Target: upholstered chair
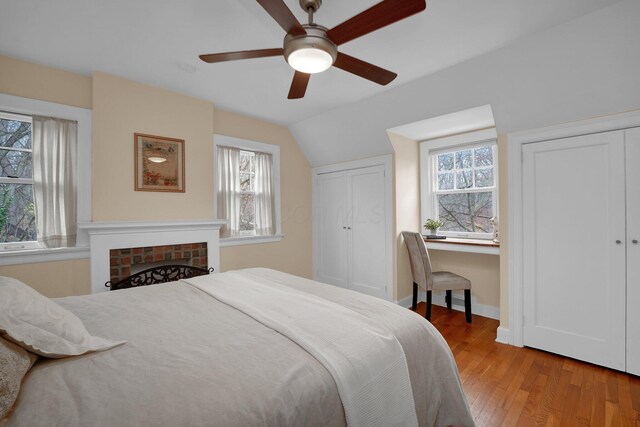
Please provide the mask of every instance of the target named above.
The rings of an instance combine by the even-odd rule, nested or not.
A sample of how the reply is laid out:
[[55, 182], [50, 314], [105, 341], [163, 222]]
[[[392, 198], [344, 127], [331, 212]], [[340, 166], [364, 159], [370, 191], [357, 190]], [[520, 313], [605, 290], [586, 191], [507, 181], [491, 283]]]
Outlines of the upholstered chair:
[[403, 231], [402, 234], [409, 253], [411, 267], [413, 278], [413, 296], [412, 307], [415, 312], [417, 304], [418, 286], [426, 291], [427, 305], [425, 318], [429, 321], [431, 317], [432, 291], [446, 291], [446, 299], [447, 307], [451, 310], [452, 302], [452, 290], [464, 290], [465, 302], [465, 316], [468, 323], [472, 323], [471, 310], [471, 282], [466, 278], [451, 272], [445, 271], [432, 271], [430, 259], [425, 243], [421, 234], [414, 232]]

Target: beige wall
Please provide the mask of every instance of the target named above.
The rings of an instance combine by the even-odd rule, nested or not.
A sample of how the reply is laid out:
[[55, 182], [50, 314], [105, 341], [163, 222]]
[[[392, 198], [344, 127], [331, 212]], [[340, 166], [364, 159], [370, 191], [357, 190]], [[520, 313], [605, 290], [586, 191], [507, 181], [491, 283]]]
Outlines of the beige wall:
[[[396, 244], [394, 250], [394, 296], [398, 301], [411, 296], [412, 288], [412, 278], [407, 252], [399, 233], [404, 230], [422, 231], [420, 212], [420, 180], [419, 173], [420, 163], [418, 142], [388, 132], [394, 150], [395, 202], [394, 207]], [[434, 270], [448, 270], [467, 277], [472, 283], [472, 293], [477, 303], [496, 308], [501, 307], [501, 256], [447, 251], [429, 250]], [[506, 176], [506, 153], [499, 152], [499, 177], [501, 186]], [[499, 148], [504, 142], [499, 141]], [[501, 208], [503, 203], [501, 198]]]
[[0, 266], [0, 276], [6, 276], [16, 278], [31, 286], [44, 295], [50, 297], [63, 297], [73, 295], [82, 295], [90, 293], [90, 266], [89, 259], [78, 259], [73, 260], [53, 262]]
[[[500, 257], [496, 255], [479, 254], [448, 251], [429, 250], [433, 269], [437, 271], [443, 270], [450, 271], [468, 278], [472, 284], [472, 293], [476, 303], [497, 308], [500, 307]], [[459, 298], [463, 298], [463, 292], [454, 291], [454, 294], [460, 294]]]
[[92, 81], [91, 77], [31, 63], [0, 55], [0, 93], [24, 97], [91, 109], [92, 105]]
[[[92, 216], [94, 221], [160, 220], [197, 219], [213, 218], [213, 105], [209, 102], [102, 73], [95, 73], [93, 77], [93, 191]], [[135, 132], [176, 138], [185, 140], [185, 193], [146, 192], [134, 190], [134, 145], [133, 136]]]
[[282, 231], [285, 236], [280, 242], [238, 246], [221, 248], [221, 267], [223, 271], [241, 268], [259, 266], [269, 267], [308, 278], [312, 278], [312, 261], [311, 166], [290, 132], [286, 127], [215, 108], [214, 117], [214, 133], [223, 135], [279, 145], [281, 149], [281, 189]]
[[409, 139], [391, 132], [387, 132], [394, 150], [394, 228], [393, 264], [394, 272], [394, 299], [398, 301], [407, 296], [411, 295], [413, 282], [408, 253], [401, 234], [402, 231], [421, 231], [420, 207], [419, 145], [417, 141]]
[[[259, 266], [268, 267], [307, 277], [312, 276], [311, 171], [309, 163], [286, 127], [217, 109], [209, 102], [99, 72], [95, 73], [93, 78], [0, 56], [0, 92], [30, 98], [93, 109], [93, 186], [92, 216], [94, 221], [193, 219], [213, 218], [213, 133], [281, 145], [282, 226], [285, 236], [281, 242], [221, 248], [221, 265], [223, 270]], [[184, 139], [186, 159], [186, 193], [135, 192], [133, 177], [133, 132], [139, 132]], [[0, 275], [18, 277], [46, 295], [54, 297], [89, 293], [89, 259], [70, 261], [1, 266]]]

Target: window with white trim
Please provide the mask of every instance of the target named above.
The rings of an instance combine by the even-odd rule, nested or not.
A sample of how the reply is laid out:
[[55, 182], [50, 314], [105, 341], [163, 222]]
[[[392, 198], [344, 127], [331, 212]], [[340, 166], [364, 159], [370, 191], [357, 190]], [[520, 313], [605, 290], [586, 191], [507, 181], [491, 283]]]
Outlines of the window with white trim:
[[54, 249], [75, 247], [77, 235], [77, 188], [76, 179], [77, 161], [77, 121], [46, 116], [11, 113], [0, 110], [0, 251], [17, 251], [27, 249]]
[[280, 146], [219, 135], [214, 135], [216, 192], [215, 199], [217, 218], [228, 219], [228, 224], [221, 228], [221, 244], [224, 246], [228, 244], [257, 243], [261, 241], [276, 241], [281, 239], [280, 208]]
[[36, 220], [33, 193], [32, 121], [31, 116], [0, 112], [0, 245], [4, 250], [38, 248], [37, 239]]
[[[0, 175], [0, 199], [2, 223], [0, 233], [0, 265], [7, 265], [84, 258], [88, 256], [88, 234], [78, 234], [77, 223], [91, 221], [91, 157], [92, 111], [88, 109], [4, 94], [0, 94]], [[30, 120], [29, 143], [25, 133]], [[23, 157], [19, 161], [15, 157]], [[24, 232], [26, 224], [28, 232]]]
[[494, 140], [480, 144], [437, 149], [429, 151], [429, 195], [431, 218], [444, 222], [438, 234], [452, 237], [488, 239], [493, 239], [493, 227], [492, 218], [496, 217], [498, 207], [497, 162], [497, 145]]

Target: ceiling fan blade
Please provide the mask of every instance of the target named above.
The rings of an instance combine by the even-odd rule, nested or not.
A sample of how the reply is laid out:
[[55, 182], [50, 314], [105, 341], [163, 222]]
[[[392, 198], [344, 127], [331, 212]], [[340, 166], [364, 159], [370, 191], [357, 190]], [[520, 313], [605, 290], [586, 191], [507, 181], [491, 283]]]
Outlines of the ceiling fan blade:
[[425, 0], [385, 0], [333, 28], [327, 32], [327, 36], [337, 45], [343, 44], [401, 20], [419, 12], [426, 8], [426, 4]]
[[333, 65], [338, 68], [374, 82], [383, 85], [387, 85], [397, 77], [397, 74], [343, 53], [338, 53], [337, 58]]
[[286, 5], [283, 0], [256, 0], [282, 28], [289, 34], [296, 36], [305, 35], [306, 31], [299, 22], [291, 11]]
[[299, 99], [304, 97], [308, 84], [310, 78], [310, 74], [300, 72], [296, 71], [292, 82], [288, 96], [288, 99]]
[[283, 54], [283, 48], [275, 48], [273, 49], [266, 49], [242, 51], [199, 55], [199, 58], [203, 61], [209, 63], [213, 63], [237, 60], [267, 57], [278, 56]]

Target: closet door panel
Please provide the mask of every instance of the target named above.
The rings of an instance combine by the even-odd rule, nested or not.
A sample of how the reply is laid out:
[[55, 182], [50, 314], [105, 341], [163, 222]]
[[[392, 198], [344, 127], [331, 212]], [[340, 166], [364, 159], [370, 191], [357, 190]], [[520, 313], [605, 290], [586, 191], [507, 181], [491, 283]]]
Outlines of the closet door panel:
[[375, 166], [351, 171], [349, 188], [351, 213], [349, 236], [349, 287], [353, 290], [386, 299], [387, 260], [386, 245], [386, 224], [384, 166]]
[[536, 143], [525, 145], [523, 149], [523, 208], [524, 212], [523, 243], [524, 256], [523, 295], [524, 322], [523, 337], [525, 345], [621, 370], [625, 368], [625, 218], [624, 134], [623, 130]]
[[636, 375], [640, 375], [640, 128], [626, 130], [626, 177], [627, 213], [627, 332], [627, 371]]
[[345, 288], [348, 288], [348, 255], [347, 251], [348, 221], [348, 174], [344, 172], [335, 172], [317, 176], [317, 211], [316, 215], [317, 233], [317, 258], [318, 262], [317, 271], [317, 280]]

